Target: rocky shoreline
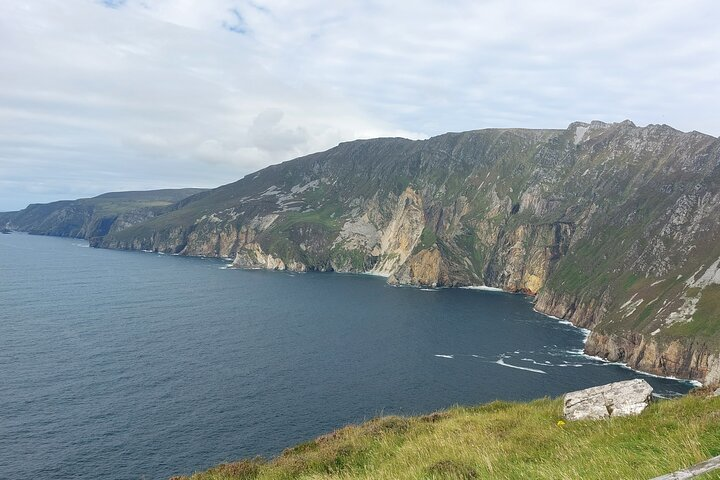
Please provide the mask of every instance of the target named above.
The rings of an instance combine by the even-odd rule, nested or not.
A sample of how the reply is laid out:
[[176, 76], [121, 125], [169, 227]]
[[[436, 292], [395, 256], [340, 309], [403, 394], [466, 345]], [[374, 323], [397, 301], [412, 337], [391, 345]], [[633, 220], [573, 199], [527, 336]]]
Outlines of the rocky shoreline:
[[588, 302], [563, 301], [546, 294], [536, 296], [535, 310], [540, 313], [570, 322], [577, 327], [586, 329], [590, 331], [585, 343], [584, 351], [586, 355], [601, 358], [610, 362], [622, 363], [634, 370], [664, 377], [685, 379], [713, 385], [720, 383], [720, 357], [712, 353], [701, 343], [692, 340], [685, 345], [682, 340], [675, 340], [666, 345], [660, 343], [653, 338], [636, 332], [618, 333], [605, 333], [594, 328], [605, 313], [602, 306], [603, 302], [593, 299]]
[[[510, 290], [498, 287], [455, 284], [447, 277], [442, 278], [436, 268], [431, 268], [431, 275], [419, 274], [410, 277], [371, 270], [359, 273], [384, 276], [390, 284], [413, 287], [478, 288], [515, 294], [522, 294], [534, 297], [534, 310], [553, 319], [567, 321], [576, 327], [590, 331], [584, 345], [585, 355], [624, 365], [633, 370], [662, 377], [687, 380], [712, 385], [720, 383], [720, 357], [711, 353], [701, 345], [693, 343], [687, 347], [677, 340], [668, 346], [658, 344], [653, 338], [647, 339], [641, 334], [628, 332], [627, 337], [617, 334], [605, 334], [592, 329], [607, 312], [603, 299], [577, 300], [565, 294], [555, 295], [548, 292], [534, 292], [522, 289]], [[296, 262], [285, 264], [283, 260], [263, 253], [258, 245], [237, 255], [232, 264], [234, 268], [275, 270], [295, 272], [305, 272], [309, 270], [307, 266]], [[316, 271], [335, 271], [331, 268], [327, 270], [310, 269]], [[431, 264], [439, 263], [435, 257]]]
[[[90, 238], [91, 246], [232, 259], [235, 267], [277, 270], [367, 273], [385, 276], [391, 284], [431, 287], [482, 285], [535, 296], [535, 309], [592, 331], [585, 352], [654, 374], [714, 383], [720, 381], [720, 202], [720, 139], [696, 132], [681, 132], [663, 124], [638, 127], [629, 121], [611, 124], [575, 122], [562, 130], [491, 129], [442, 135], [421, 141], [384, 138], [343, 143], [334, 148], [263, 169], [233, 183], [186, 198], [142, 218], [132, 219]], [[63, 231], [61, 217], [36, 219], [48, 232]]]

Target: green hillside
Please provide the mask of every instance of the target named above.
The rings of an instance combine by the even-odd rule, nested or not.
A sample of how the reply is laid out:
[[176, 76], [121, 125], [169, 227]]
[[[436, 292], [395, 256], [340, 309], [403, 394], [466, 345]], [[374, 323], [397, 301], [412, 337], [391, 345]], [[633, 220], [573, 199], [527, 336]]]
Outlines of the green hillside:
[[[188, 477], [195, 480], [264, 479], [357, 479], [378, 480], [423, 479], [598, 479], [648, 479], [685, 468], [720, 454], [720, 397], [687, 396], [683, 398], [655, 403], [638, 416], [597, 421], [561, 422], [562, 406], [560, 399], [542, 399], [527, 403], [495, 402], [474, 407], [460, 407], [420, 417], [383, 417], [355, 426], [349, 426], [289, 449], [272, 460], [246, 460], [222, 465]], [[720, 479], [720, 473], [710, 473], [701, 478]]]
[[111, 231], [116, 231], [164, 212], [173, 205], [189, 197], [205, 190], [189, 188], [187, 189], [171, 189], [147, 191], [135, 191], [106, 193], [92, 198], [54, 202], [46, 204], [33, 204], [20, 211], [0, 213], [0, 226], [35, 234], [83, 238], [87, 239], [105, 235]]

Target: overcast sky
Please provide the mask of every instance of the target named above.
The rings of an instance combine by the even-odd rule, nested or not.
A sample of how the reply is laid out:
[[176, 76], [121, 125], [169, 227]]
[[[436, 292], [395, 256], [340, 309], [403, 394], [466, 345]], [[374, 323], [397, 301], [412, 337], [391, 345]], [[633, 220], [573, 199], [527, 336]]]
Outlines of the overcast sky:
[[720, 135], [720, 3], [715, 0], [605, 0], [598, 2], [515, 0], [380, 1], [276, 0], [9, 0], [0, 2], [0, 211], [18, 209], [30, 203], [91, 196], [109, 191], [192, 186], [212, 187], [228, 183], [262, 167], [333, 146], [342, 141], [379, 136], [426, 137], [446, 132], [492, 127], [564, 128], [573, 121], [618, 121], [629, 118], [637, 124], [666, 123], [680, 129]]

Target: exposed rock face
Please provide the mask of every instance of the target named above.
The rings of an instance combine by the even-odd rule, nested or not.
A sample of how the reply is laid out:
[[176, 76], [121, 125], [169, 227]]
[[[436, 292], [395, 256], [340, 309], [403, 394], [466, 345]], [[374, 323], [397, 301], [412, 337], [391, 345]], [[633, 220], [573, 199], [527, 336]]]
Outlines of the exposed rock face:
[[591, 329], [601, 321], [607, 312], [607, 305], [613, 301], [606, 292], [598, 296], [587, 295], [577, 295], [576, 293], [560, 292], [549, 288], [545, 288], [537, 295], [536, 299], [535, 308], [540, 312], [570, 321], [578, 327]]
[[602, 357], [612, 361], [624, 362], [633, 368], [666, 376], [682, 377], [701, 381], [712, 384], [720, 383], [720, 357], [711, 351], [706, 343], [701, 340], [681, 339], [672, 341], [667, 345], [661, 344], [651, 336], [632, 332], [627, 332], [623, 334], [610, 334], [594, 331], [589, 337], [585, 347], [588, 354]]
[[568, 393], [564, 397], [564, 417], [568, 420], [593, 420], [621, 416], [636, 415], [642, 412], [652, 401], [653, 388], [643, 379], [634, 379], [590, 388]]
[[282, 259], [274, 257], [273, 255], [264, 253], [259, 244], [254, 243], [244, 245], [244, 248], [237, 253], [232, 265], [239, 268], [278, 270], [287, 270], [299, 272], [306, 271], [306, 266], [299, 262], [293, 261], [286, 265]]
[[683, 133], [661, 124], [640, 128], [628, 121], [615, 124], [574, 123], [564, 130], [496, 129], [447, 134], [421, 141], [392, 138], [358, 141], [261, 170], [239, 181], [179, 202], [165, 213], [96, 239], [96, 246], [235, 258], [237, 266], [373, 273], [386, 276], [391, 283], [434, 286], [484, 285], [537, 295], [536, 309], [598, 332], [588, 343], [587, 350], [652, 372], [701, 379], [716, 378], [720, 346], [720, 229], [720, 140], [697, 132]]
[[445, 286], [450, 284], [450, 278], [448, 274], [447, 268], [444, 264], [440, 251], [436, 246], [430, 249], [423, 250], [414, 255], [406, 262], [404, 262], [398, 271], [390, 276], [388, 280], [390, 284], [403, 284], [421, 286]]
[[[567, 251], [574, 229], [571, 223], [558, 223], [551, 224], [530, 225], [524, 224], [518, 226], [511, 231], [500, 235], [485, 272], [485, 280], [506, 290], [533, 294], [537, 293], [544, 284], [555, 262], [561, 258]], [[544, 212], [544, 207], [538, 209]]]
[[373, 269], [374, 274], [389, 275], [405, 262], [411, 254], [421, 236], [424, 226], [423, 202], [421, 196], [411, 188], [407, 187], [398, 198], [391, 220], [383, 230], [379, 243], [373, 246], [373, 250], [380, 255], [380, 259]]

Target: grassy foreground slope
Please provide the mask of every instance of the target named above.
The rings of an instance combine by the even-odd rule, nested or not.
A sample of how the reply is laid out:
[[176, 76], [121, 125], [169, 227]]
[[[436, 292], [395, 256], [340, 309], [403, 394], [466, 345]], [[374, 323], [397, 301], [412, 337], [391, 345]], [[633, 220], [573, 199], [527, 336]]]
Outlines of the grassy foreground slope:
[[[349, 426], [287, 450], [271, 461], [248, 460], [222, 465], [186, 478], [195, 480], [246, 479], [473, 479], [477, 478], [508, 479], [645, 479], [676, 471], [720, 454], [720, 397], [691, 396], [658, 402], [636, 417], [615, 418], [607, 421], [584, 421], [561, 424], [562, 404], [560, 399], [543, 399], [525, 403], [495, 402], [474, 407], [460, 407], [420, 417], [383, 417], [355, 426]], [[720, 473], [710, 473], [702, 479], [720, 479]]]

